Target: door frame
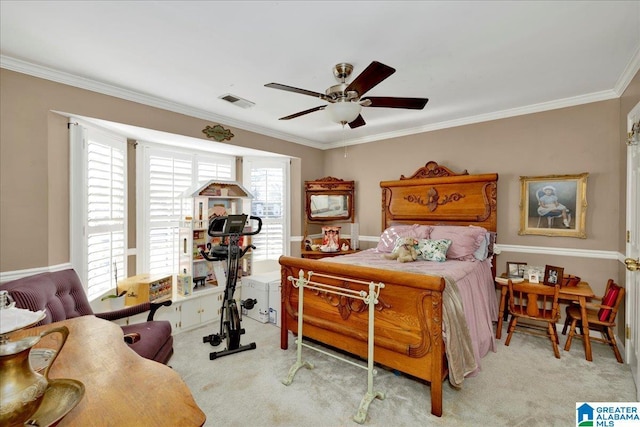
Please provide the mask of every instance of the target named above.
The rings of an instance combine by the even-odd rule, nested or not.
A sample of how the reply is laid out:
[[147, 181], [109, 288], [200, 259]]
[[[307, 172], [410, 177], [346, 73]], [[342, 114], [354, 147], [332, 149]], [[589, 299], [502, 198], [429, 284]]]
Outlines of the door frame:
[[[640, 333], [638, 329], [640, 313], [640, 271], [632, 272], [625, 268], [625, 285], [626, 289], [625, 314], [625, 360], [630, 366], [636, 387], [637, 399], [640, 400], [640, 384], [638, 376], [640, 371]], [[632, 258], [637, 259], [640, 255], [638, 248], [640, 244], [640, 227], [637, 220], [640, 216], [639, 208], [640, 202], [640, 186], [637, 182], [633, 183], [634, 176], [633, 172], [637, 166], [634, 162], [640, 162], [640, 148], [637, 144], [627, 146], [626, 194], [627, 198], [626, 217], [626, 231], [627, 235], [625, 249], [626, 258]], [[627, 114], [627, 132], [630, 132], [634, 122], [640, 121], [640, 102]], [[636, 175], [635, 179], [640, 178]], [[636, 156], [632, 155], [634, 151]]]

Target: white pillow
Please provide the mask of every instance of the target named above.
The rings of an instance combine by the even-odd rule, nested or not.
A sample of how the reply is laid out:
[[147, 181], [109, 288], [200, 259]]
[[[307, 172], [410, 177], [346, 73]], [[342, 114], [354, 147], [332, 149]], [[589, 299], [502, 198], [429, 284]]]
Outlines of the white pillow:
[[447, 252], [452, 242], [448, 239], [441, 239], [437, 240], [429, 239], [420, 239], [417, 246], [418, 258], [421, 259], [430, 261], [443, 262], [447, 260]]
[[488, 257], [491, 235], [489, 232], [487, 232], [483, 241], [478, 248], [473, 254], [474, 258], [480, 261], [483, 261]]

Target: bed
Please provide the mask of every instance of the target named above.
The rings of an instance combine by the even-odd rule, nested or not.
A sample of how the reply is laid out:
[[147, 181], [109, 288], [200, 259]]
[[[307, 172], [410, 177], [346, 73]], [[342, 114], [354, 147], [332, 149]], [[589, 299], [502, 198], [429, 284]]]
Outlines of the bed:
[[[375, 312], [374, 333], [375, 341], [374, 359], [376, 363], [426, 381], [430, 383], [431, 414], [442, 416], [442, 383], [448, 377], [452, 385], [459, 387], [466, 376], [477, 374], [480, 368], [480, 359], [490, 351], [496, 351], [492, 322], [499, 316], [493, 279], [495, 272], [491, 250], [497, 224], [497, 174], [480, 174], [456, 173], [434, 162], [429, 162], [409, 177], [401, 176], [399, 180], [381, 182], [382, 196], [382, 234], [377, 247], [354, 254], [316, 260], [284, 256], [280, 258], [282, 287], [281, 296], [282, 309], [281, 349], [288, 349], [289, 332], [298, 335], [298, 291], [289, 279], [312, 271], [316, 279], [332, 286], [357, 288], [353, 281], [384, 283]], [[368, 319], [366, 305], [353, 299], [305, 289], [304, 299], [303, 332], [305, 337], [363, 358], [367, 357]], [[415, 237], [424, 259], [403, 264], [386, 258], [385, 254], [393, 250], [397, 237]], [[446, 261], [436, 261], [444, 255], [441, 246], [432, 251], [434, 242], [439, 246], [442, 240], [453, 242], [445, 249]]]

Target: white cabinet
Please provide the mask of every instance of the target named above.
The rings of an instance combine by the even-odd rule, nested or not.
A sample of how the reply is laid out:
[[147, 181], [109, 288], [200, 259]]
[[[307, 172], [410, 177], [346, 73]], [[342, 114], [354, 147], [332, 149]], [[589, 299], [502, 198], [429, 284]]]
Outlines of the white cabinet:
[[[175, 306], [175, 311], [178, 315], [175, 321], [172, 325], [175, 333], [186, 331], [208, 324], [218, 323], [221, 318], [221, 310], [224, 299], [224, 287], [213, 287], [215, 288], [196, 291], [193, 295], [186, 297], [176, 297], [172, 306]], [[241, 285], [239, 281], [234, 295], [236, 300], [240, 305]]]
[[220, 319], [220, 310], [223, 300], [224, 292], [216, 292], [200, 296], [197, 294], [190, 298], [179, 303], [180, 315], [180, 322], [179, 327], [180, 331], [188, 330]]
[[[172, 333], [176, 334], [202, 326], [209, 324], [214, 324], [219, 322], [221, 318], [221, 310], [224, 299], [224, 286], [210, 286], [206, 289], [198, 290], [191, 295], [186, 297], [179, 296], [174, 293], [172, 300], [172, 305], [168, 307], [163, 306], [158, 309], [154, 316], [154, 320], [165, 320], [170, 322], [172, 327]], [[115, 322], [120, 325], [124, 325], [145, 322], [149, 313], [147, 312], [121, 319]], [[240, 280], [238, 281], [234, 296], [240, 306], [242, 289]], [[220, 327], [217, 325], [216, 330]]]

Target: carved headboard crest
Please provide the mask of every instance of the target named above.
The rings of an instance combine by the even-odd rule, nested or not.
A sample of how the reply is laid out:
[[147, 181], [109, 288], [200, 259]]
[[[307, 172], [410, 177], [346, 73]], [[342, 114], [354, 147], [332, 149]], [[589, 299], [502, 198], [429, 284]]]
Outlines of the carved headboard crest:
[[460, 173], [456, 173], [447, 168], [448, 167], [438, 165], [438, 163], [434, 161], [429, 161], [425, 166], [418, 169], [412, 176], [407, 178], [403, 175], [400, 176], [400, 180], [412, 179], [427, 178], [442, 177], [464, 175], [468, 175], [467, 169]]

